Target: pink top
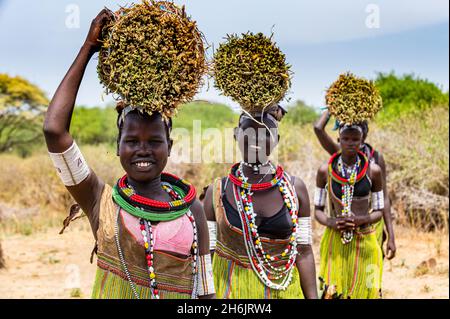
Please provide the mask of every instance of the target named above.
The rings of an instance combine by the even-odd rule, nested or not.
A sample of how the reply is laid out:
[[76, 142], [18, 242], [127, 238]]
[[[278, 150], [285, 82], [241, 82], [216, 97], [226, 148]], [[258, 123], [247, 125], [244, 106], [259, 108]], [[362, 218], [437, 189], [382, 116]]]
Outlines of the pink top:
[[[191, 254], [191, 249], [194, 239], [192, 223], [186, 214], [172, 221], [162, 222], [152, 226], [154, 246], [154, 250], [173, 252], [187, 256]], [[122, 209], [121, 210], [121, 215], [123, 223], [128, 231], [140, 245], [144, 246], [143, 236], [141, 232], [139, 219], [133, 216]]]

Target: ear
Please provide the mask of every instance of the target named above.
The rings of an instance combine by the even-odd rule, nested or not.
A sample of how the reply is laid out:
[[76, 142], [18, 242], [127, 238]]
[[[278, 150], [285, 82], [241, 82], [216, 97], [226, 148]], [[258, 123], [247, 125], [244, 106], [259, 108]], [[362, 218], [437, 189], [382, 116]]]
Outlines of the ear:
[[171, 150], [173, 145], [173, 139], [169, 139], [168, 144], [168, 156], [169, 158], [171, 154]]

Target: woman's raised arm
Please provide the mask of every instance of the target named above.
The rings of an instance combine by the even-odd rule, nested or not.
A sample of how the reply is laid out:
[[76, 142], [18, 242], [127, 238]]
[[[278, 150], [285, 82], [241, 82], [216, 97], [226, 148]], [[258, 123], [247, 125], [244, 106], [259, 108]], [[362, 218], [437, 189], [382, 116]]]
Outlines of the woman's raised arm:
[[95, 235], [98, 224], [98, 216], [93, 212], [98, 211], [96, 205], [103, 189], [104, 184], [87, 165], [72, 138], [69, 132], [71, 119], [79, 87], [87, 65], [94, 53], [98, 51], [101, 45], [99, 40], [102, 28], [106, 21], [111, 18], [112, 14], [109, 10], [103, 9], [92, 22], [88, 35], [75, 60], [59, 86], [49, 105], [43, 126], [43, 130], [48, 150], [56, 167], [56, 168], [69, 192], [88, 216]]
[[317, 121], [314, 125], [314, 131], [322, 147], [331, 155], [335, 153], [340, 150], [340, 148], [338, 144], [334, 142], [332, 138], [329, 136], [325, 129], [330, 117], [328, 110], [326, 110]]

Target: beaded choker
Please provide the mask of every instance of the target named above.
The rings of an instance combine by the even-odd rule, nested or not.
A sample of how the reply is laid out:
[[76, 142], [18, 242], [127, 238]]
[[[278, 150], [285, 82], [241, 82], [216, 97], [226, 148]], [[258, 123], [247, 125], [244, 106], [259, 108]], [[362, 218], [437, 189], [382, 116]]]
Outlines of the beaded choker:
[[241, 163], [237, 163], [232, 166], [231, 171], [228, 177], [231, 182], [238, 187], [251, 191], [261, 191], [269, 189], [279, 184], [281, 180], [284, 176], [284, 172], [283, 168], [279, 165], [276, 169], [275, 176], [271, 181], [263, 183], [259, 183], [251, 184], [244, 180], [242, 170], [239, 169]]
[[176, 200], [166, 202], [153, 200], [136, 194], [133, 188], [127, 184], [127, 175], [123, 176], [113, 188], [113, 199], [117, 204], [129, 213], [136, 217], [143, 218], [154, 221], [168, 221], [176, 219], [186, 213], [195, 199], [196, 193], [195, 188], [187, 182], [171, 174], [166, 173], [162, 173], [161, 178], [163, 188]]
[[340, 157], [341, 153], [342, 152], [338, 152], [332, 155], [328, 163], [328, 171], [333, 180], [340, 184], [353, 184], [360, 181], [365, 175], [366, 175], [369, 164], [369, 162], [366, 156], [363, 152], [359, 151], [358, 150], [359, 159], [363, 161], [363, 166], [361, 170], [356, 176], [357, 177], [353, 180], [342, 176], [333, 169], [333, 165], [335, 161], [336, 160]]

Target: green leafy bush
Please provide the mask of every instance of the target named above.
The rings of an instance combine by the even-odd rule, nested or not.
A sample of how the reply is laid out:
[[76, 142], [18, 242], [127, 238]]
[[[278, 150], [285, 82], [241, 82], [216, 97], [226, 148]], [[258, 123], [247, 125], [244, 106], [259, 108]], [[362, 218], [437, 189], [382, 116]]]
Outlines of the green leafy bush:
[[443, 106], [448, 108], [449, 99], [448, 98], [448, 92], [444, 93], [437, 85], [425, 79], [421, 79], [413, 74], [406, 74], [399, 77], [392, 72], [390, 73], [378, 73], [377, 77], [375, 81], [376, 85], [380, 91], [383, 101], [383, 109], [378, 115], [377, 119], [382, 122], [390, 122], [396, 119], [402, 114], [420, 112], [438, 106]]
[[298, 125], [302, 125], [309, 124], [314, 122], [318, 119], [319, 115], [317, 111], [314, 107], [308, 105], [304, 102], [299, 99], [296, 103], [287, 107], [288, 112], [285, 116], [283, 120], [292, 124]]

